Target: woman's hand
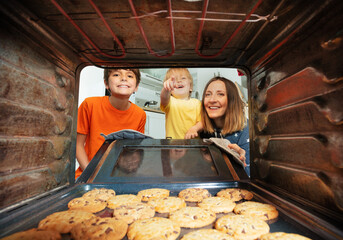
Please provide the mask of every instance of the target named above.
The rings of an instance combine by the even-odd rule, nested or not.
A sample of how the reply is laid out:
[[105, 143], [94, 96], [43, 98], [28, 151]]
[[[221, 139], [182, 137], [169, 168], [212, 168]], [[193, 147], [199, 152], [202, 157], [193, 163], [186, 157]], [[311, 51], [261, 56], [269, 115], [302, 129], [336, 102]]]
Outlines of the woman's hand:
[[234, 150], [240, 155], [239, 159], [244, 163], [244, 166], [246, 166], [245, 159], [246, 161], [245, 153], [246, 153], [244, 149], [240, 148], [237, 144], [229, 144], [228, 146], [229, 148]]

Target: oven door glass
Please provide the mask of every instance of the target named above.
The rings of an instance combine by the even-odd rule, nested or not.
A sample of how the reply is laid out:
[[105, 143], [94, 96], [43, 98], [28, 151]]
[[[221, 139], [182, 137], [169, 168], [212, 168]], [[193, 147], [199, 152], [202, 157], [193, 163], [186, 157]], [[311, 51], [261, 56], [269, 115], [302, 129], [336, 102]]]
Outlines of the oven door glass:
[[218, 176], [218, 173], [214, 165], [213, 160], [207, 147], [183, 148], [163, 148], [165, 147], [158, 148], [146, 147], [142, 148], [130, 147], [124, 147], [112, 172], [111, 177], [130, 177], [134, 176], [139, 177], [149, 177], [153, 176], [160, 177], [185, 177], [189, 176], [200, 177], [207, 177]]
[[[129, 182], [167, 182], [190, 181], [205, 181], [232, 180], [234, 179], [224, 159], [221, 151], [216, 147], [200, 139], [181, 140], [181, 139], [174, 140], [166, 139], [138, 139], [130, 140], [127, 139], [123, 140], [116, 140], [109, 152], [100, 162], [87, 181], [88, 183]], [[231, 161], [237, 173], [245, 178], [248, 178], [243, 168], [237, 164], [235, 166], [235, 161]]]

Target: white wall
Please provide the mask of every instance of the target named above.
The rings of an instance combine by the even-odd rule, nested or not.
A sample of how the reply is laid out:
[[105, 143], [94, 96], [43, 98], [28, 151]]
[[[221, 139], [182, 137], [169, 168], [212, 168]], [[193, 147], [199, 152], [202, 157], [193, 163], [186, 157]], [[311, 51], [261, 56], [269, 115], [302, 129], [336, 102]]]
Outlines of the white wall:
[[213, 68], [199, 68], [197, 72], [197, 77], [198, 81], [197, 82], [197, 89], [196, 89], [199, 93], [199, 99], [203, 98], [202, 97], [203, 91], [205, 86], [210, 79], [216, 76], [219, 76], [224, 77], [234, 82], [236, 82], [240, 85], [242, 85], [242, 77], [238, 75], [237, 69], [233, 69]]
[[103, 79], [103, 69], [92, 66], [89, 66], [84, 68], [81, 72], [80, 77], [79, 97], [78, 107], [83, 102], [85, 98], [95, 96], [104, 96], [105, 94], [105, 87]]

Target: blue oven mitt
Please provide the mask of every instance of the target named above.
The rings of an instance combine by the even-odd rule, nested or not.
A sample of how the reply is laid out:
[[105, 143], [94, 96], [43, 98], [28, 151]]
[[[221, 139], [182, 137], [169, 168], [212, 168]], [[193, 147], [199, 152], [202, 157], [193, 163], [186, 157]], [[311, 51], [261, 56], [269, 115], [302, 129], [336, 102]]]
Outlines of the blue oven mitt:
[[128, 139], [143, 139], [148, 138], [152, 139], [153, 138], [149, 136], [137, 131], [129, 129], [126, 129], [122, 130], [106, 135], [102, 133], [101, 134], [105, 139], [106, 141], [109, 140]]

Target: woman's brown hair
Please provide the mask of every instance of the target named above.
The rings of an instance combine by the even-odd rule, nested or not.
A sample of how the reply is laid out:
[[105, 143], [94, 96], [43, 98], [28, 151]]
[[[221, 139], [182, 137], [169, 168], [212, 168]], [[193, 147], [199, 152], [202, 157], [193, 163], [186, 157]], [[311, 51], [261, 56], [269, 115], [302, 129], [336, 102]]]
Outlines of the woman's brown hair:
[[226, 89], [227, 101], [227, 108], [225, 112], [224, 121], [224, 125], [222, 131], [223, 135], [232, 133], [243, 129], [246, 125], [245, 111], [244, 109], [245, 105], [240, 96], [237, 88], [235, 84], [230, 80], [223, 77], [214, 77], [207, 83], [204, 89], [202, 100], [201, 109], [201, 119], [203, 126], [205, 132], [213, 133], [215, 128], [214, 123], [209, 117], [206, 111], [204, 104], [205, 95], [208, 87], [212, 82], [217, 81], [222, 81], [225, 85]]

